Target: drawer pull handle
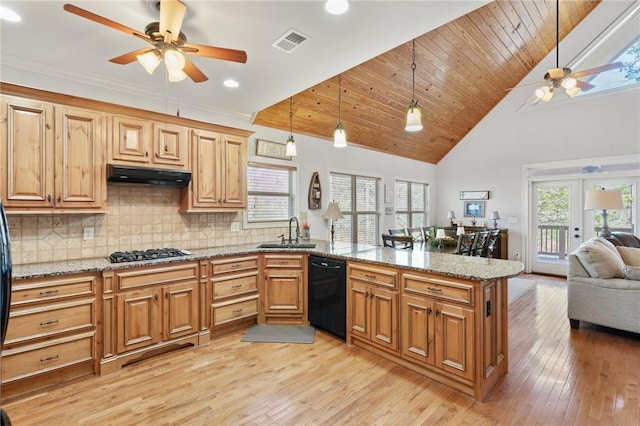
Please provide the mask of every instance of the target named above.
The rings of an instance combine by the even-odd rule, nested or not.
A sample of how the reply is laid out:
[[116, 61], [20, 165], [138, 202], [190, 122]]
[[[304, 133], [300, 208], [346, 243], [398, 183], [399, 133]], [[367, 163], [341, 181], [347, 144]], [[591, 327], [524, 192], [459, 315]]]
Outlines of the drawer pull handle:
[[281, 265], [286, 265], [289, 263], [286, 261], [279, 261], [278, 264]]
[[47, 326], [49, 326], [54, 325], [59, 323], [59, 320], [55, 319], [57, 320], [52, 320], [41, 322], [40, 324], [42, 327]]
[[243, 310], [241, 307], [240, 309], [236, 309], [231, 312], [233, 313], [239, 313], [243, 311]]
[[59, 355], [53, 355], [55, 356], [50, 356], [45, 358], [41, 358], [40, 360], [42, 363], [50, 361], [57, 360], [59, 357]]
[[231, 268], [235, 269], [243, 267], [242, 266], [242, 264], [233, 264]]
[[232, 289], [234, 289], [241, 288], [242, 286], [242, 284], [235, 284], [237, 285], [232, 285]]
[[442, 289], [432, 287], [428, 287], [428, 290], [431, 291], [438, 292], [442, 292]]
[[51, 290], [41, 291], [40, 294], [42, 296], [44, 296], [58, 293], [58, 291], [56, 288], [55, 290]]
[[365, 274], [365, 277], [370, 280], [374, 280], [376, 279], [376, 275]]

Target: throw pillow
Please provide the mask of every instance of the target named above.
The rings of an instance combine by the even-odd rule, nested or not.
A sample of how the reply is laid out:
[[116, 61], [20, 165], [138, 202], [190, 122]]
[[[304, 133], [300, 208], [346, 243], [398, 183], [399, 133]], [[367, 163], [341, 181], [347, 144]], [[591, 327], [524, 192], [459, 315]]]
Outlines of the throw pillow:
[[580, 245], [575, 253], [578, 258], [590, 277], [597, 278], [605, 278], [624, 277], [623, 270], [625, 265], [617, 250], [612, 251], [610, 248], [599, 242], [592, 239]]
[[640, 248], [619, 246], [615, 248], [617, 249], [625, 264], [632, 266], [640, 267]]
[[623, 271], [624, 278], [631, 280], [635, 280], [640, 281], [640, 267], [634, 266], [625, 266], [624, 270]]

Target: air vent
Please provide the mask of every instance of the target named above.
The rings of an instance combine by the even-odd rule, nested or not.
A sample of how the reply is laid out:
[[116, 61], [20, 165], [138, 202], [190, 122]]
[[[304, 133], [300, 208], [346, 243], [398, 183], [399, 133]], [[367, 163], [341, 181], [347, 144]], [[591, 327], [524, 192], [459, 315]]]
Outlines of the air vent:
[[277, 48], [288, 53], [290, 53], [296, 49], [302, 43], [309, 38], [309, 37], [294, 29], [291, 29], [286, 32], [273, 43], [272, 46]]

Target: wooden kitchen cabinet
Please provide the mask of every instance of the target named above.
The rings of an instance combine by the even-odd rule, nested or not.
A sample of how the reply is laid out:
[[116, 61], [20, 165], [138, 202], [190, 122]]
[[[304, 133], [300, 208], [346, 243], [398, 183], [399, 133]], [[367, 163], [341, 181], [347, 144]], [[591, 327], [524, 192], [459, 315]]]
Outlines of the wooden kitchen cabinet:
[[97, 370], [97, 295], [99, 291], [99, 275], [90, 273], [77, 274], [13, 281], [10, 316], [0, 364], [2, 373], [2, 398], [6, 398], [85, 375], [94, 374]]
[[245, 137], [238, 136], [197, 129], [192, 129], [189, 133], [191, 153], [192, 181], [188, 187], [183, 190], [181, 208], [182, 212], [244, 210], [247, 205], [247, 141]]
[[258, 315], [258, 309], [259, 295], [258, 290], [259, 270], [258, 266], [259, 260], [257, 255], [249, 256], [236, 256], [217, 258], [209, 261], [210, 277], [210, 285], [209, 289], [210, 299], [210, 327], [213, 334], [242, 327], [255, 322]]
[[398, 308], [397, 271], [389, 268], [376, 267], [364, 264], [350, 263], [348, 267], [347, 279], [348, 283], [348, 293], [347, 302], [348, 308], [347, 321], [349, 333], [349, 339], [358, 339], [394, 353], [399, 351], [398, 314]]
[[258, 323], [263, 324], [294, 324], [303, 325], [308, 323], [306, 304], [307, 299], [306, 272], [306, 254], [279, 253], [262, 254], [264, 275], [260, 291], [261, 297], [261, 310]]
[[0, 99], [1, 112], [0, 183], [4, 205], [9, 212], [50, 213], [59, 210], [74, 212], [101, 212], [106, 202], [105, 157], [105, 115], [100, 112], [22, 98], [2, 95]]
[[102, 373], [111, 372], [130, 361], [171, 349], [174, 343], [178, 346], [184, 344], [198, 345], [198, 334], [200, 330], [199, 277], [198, 272], [199, 266], [197, 262], [183, 262], [103, 272], [104, 289], [103, 294], [103, 334]]
[[115, 164], [133, 165], [174, 169], [188, 169], [188, 154], [187, 131], [183, 126], [137, 118], [114, 115], [111, 118], [112, 125], [111, 132], [110, 161]]

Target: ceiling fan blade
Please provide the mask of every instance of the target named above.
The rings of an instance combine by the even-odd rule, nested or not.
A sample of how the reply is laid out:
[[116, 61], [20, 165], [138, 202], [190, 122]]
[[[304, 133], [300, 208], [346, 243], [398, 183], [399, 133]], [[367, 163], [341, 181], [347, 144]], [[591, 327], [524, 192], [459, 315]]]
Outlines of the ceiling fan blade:
[[624, 63], [620, 62], [613, 63], [607, 64], [601, 66], [586, 70], [575, 72], [571, 76], [575, 78], [579, 78], [590, 75], [622, 67]]
[[62, 8], [66, 11], [95, 22], [109, 27], [128, 34], [132, 35], [137, 36], [151, 43], [153, 42], [147, 35], [138, 31], [88, 11], [80, 8], [71, 4], [65, 4]]
[[547, 84], [547, 81], [539, 81], [537, 82], [519, 85], [516, 86], [511, 88], [505, 89], [505, 91], [508, 91], [513, 90], [517, 88], [533, 86], [537, 86]]
[[595, 87], [595, 86], [589, 83], [579, 80], [577, 80], [576, 86], [582, 90], [583, 91], [587, 91]]
[[149, 52], [155, 49], [149, 48], [142, 48], [111, 59], [109, 61], [113, 63], [123, 65], [128, 64], [137, 60], [137, 56]]
[[184, 73], [188, 75], [195, 83], [203, 82], [208, 80], [208, 77], [191, 61], [187, 58], [185, 58], [185, 65], [183, 69]]
[[209, 46], [185, 43], [181, 48], [186, 52], [198, 56], [202, 56], [210, 58], [230, 61], [242, 63], [246, 63], [247, 59], [247, 55], [245, 51]]
[[178, 0], [161, 0], [160, 5], [160, 14], [159, 29], [161, 34], [166, 38], [167, 30], [171, 35], [169, 42], [177, 40], [180, 33], [181, 26], [186, 12], [186, 6]]

